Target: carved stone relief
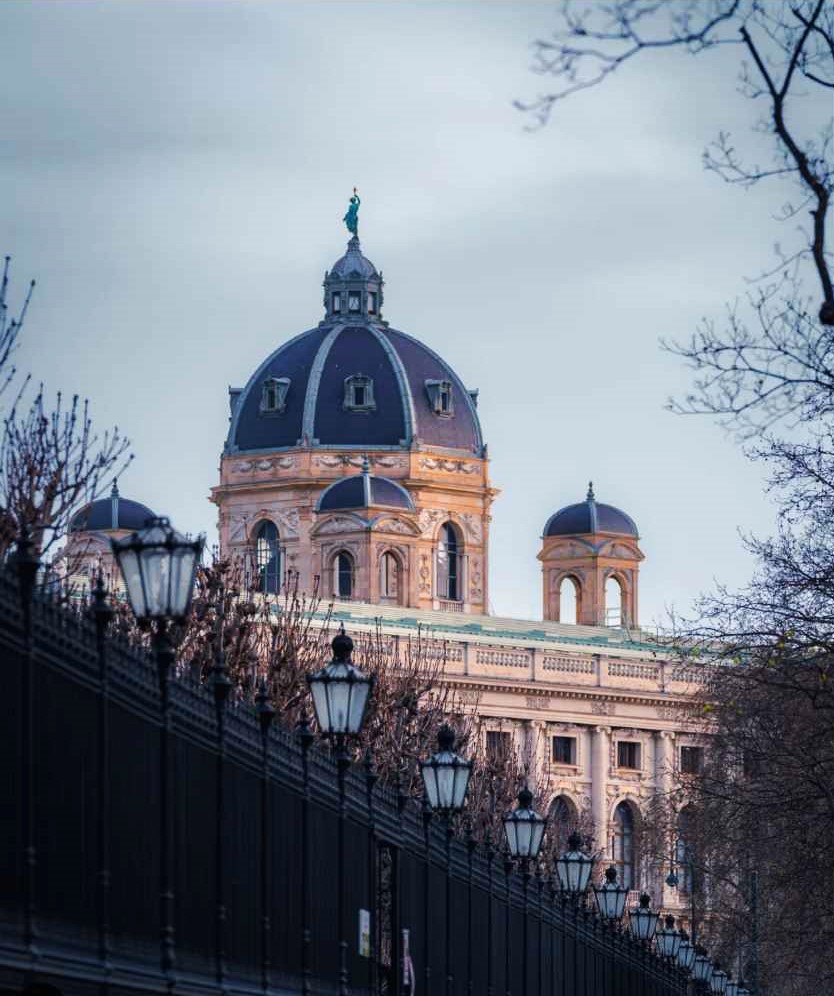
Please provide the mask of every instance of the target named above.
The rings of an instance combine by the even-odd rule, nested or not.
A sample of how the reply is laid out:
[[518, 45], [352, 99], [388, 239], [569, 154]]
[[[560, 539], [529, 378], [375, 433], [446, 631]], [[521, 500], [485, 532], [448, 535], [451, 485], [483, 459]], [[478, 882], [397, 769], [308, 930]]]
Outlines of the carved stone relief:
[[287, 470], [294, 469], [297, 465], [297, 459], [292, 456], [275, 457], [277, 458], [245, 460], [238, 463], [233, 466], [233, 471], [237, 473], [245, 473], [255, 471], [267, 471], [273, 469]]
[[465, 525], [468, 538], [474, 543], [480, 545], [483, 539], [483, 530], [481, 518], [477, 515], [470, 513], [465, 513], [460, 516]]
[[422, 457], [419, 461], [419, 465], [422, 469], [455, 473], [474, 474], [479, 472], [480, 468], [479, 464], [466, 462], [461, 460], [444, 459], [427, 457]]
[[431, 574], [429, 556], [426, 552], [420, 555], [419, 580], [419, 589], [422, 594], [431, 594]]
[[423, 534], [431, 534], [439, 523], [447, 518], [447, 513], [441, 510], [433, 509], [424, 509], [419, 513], [418, 520], [420, 529]]

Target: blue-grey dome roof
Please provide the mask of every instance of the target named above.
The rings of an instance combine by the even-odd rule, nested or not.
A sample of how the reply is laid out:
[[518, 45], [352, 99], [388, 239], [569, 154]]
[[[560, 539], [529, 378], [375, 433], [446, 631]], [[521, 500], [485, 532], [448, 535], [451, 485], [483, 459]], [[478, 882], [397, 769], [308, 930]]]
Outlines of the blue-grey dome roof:
[[553, 514], [544, 526], [544, 536], [573, 535], [600, 533], [612, 533], [640, 538], [636, 523], [623, 511], [613, 506], [596, 501], [592, 486], [590, 486], [585, 502], [567, 506]]
[[[473, 398], [453, 370], [427, 346], [380, 320], [382, 279], [373, 264], [361, 254], [358, 238], [351, 238], [346, 252], [325, 278], [325, 321], [281, 345], [262, 363], [242, 390], [230, 389], [232, 416], [225, 452], [264, 451], [306, 445], [337, 448], [410, 448], [421, 445], [483, 456], [483, 440]], [[353, 402], [351, 383], [361, 384], [358, 403]]]
[[381, 506], [414, 512], [414, 505], [411, 497], [404, 487], [388, 478], [373, 476], [364, 471], [362, 474], [345, 477], [328, 486], [321, 494], [315, 510], [320, 512]]
[[73, 514], [69, 524], [69, 532], [91, 531], [126, 530], [135, 531], [141, 529], [149, 518], [154, 518], [156, 514], [146, 506], [138, 502], [121, 497], [115, 482], [110, 495], [87, 504]]

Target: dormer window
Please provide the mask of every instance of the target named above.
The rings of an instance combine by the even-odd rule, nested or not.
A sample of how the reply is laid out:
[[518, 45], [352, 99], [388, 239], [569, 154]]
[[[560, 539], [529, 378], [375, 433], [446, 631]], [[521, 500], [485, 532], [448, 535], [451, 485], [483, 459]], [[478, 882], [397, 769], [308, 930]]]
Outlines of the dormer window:
[[284, 412], [286, 407], [286, 400], [291, 382], [289, 378], [269, 378], [263, 382], [260, 409], [261, 414], [279, 414]]
[[351, 313], [358, 313], [360, 310], [361, 300], [359, 291], [348, 291], [348, 311]]
[[373, 379], [363, 374], [356, 374], [344, 379], [345, 390], [343, 408], [348, 411], [361, 412], [369, 412], [376, 408], [373, 391]]
[[426, 380], [425, 385], [430, 404], [435, 414], [441, 417], [450, 417], [454, 415], [453, 406], [452, 387], [451, 382], [444, 380]]
[[331, 302], [331, 309], [333, 313], [341, 313], [341, 292], [337, 292], [332, 293]]
[[378, 296], [377, 292], [372, 291], [368, 293], [368, 314], [377, 314], [377, 306]]

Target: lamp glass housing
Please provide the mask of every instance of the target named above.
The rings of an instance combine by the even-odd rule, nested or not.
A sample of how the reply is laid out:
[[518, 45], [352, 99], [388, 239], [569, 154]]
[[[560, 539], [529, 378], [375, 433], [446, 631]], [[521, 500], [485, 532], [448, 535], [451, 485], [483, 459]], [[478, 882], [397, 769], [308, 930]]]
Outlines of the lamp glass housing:
[[715, 965], [710, 980], [710, 992], [719, 996], [725, 996], [728, 982], [728, 975], [721, 969]]
[[606, 871], [604, 884], [598, 888], [594, 887], [596, 902], [600, 917], [604, 920], [611, 921], [620, 921], [624, 913], [628, 890], [617, 883], [617, 869], [611, 865]]
[[676, 956], [676, 961], [680, 968], [688, 971], [692, 971], [696, 956], [696, 951], [695, 947], [687, 937], [682, 937], [678, 949]]
[[505, 815], [503, 821], [505, 833], [511, 857], [518, 859], [533, 860], [537, 857], [542, 843], [546, 820], [532, 808], [533, 795], [525, 787], [519, 794], [517, 807]]
[[581, 895], [585, 893], [589, 884], [595, 859], [581, 850], [582, 840], [578, 833], [572, 833], [568, 840], [568, 850], [555, 862], [559, 883], [560, 891], [574, 895]]
[[693, 972], [694, 977], [697, 981], [704, 982], [709, 982], [713, 972], [713, 966], [708, 955], [705, 952], [697, 951], [694, 961]]
[[330, 663], [320, 670], [306, 677], [311, 691], [317, 723], [323, 735], [329, 737], [355, 736], [361, 731], [370, 694], [373, 684], [373, 678], [363, 673], [351, 663], [350, 657], [353, 647], [352, 640], [342, 632], [332, 642], [334, 657]]
[[187, 617], [192, 599], [196, 572], [205, 542], [202, 536], [195, 540], [188, 539], [173, 529], [166, 518], [149, 518], [143, 528], [125, 538], [111, 541], [111, 547], [124, 579], [128, 599], [137, 620], [156, 620], [181, 621]]
[[670, 959], [675, 959], [682, 943], [682, 937], [680, 933], [674, 926], [674, 918], [670, 915], [666, 915], [664, 926], [656, 931], [655, 936], [655, 941], [658, 952], [664, 957]]
[[438, 733], [438, 752], [420, 764], [428, 804], [432, 810], [449, 813], [459, 812], [463, 809], [473, 764], [454, 752], [455, 738], [454, 731], [445, 724]]
[[651, 909], [649, 896], [644, 893], [640, 896], [640, 904], [629, 911], [629, 927], [633, 935], [638, 939], [644, 941], [650, 941], [655, 934], [659, 913]]

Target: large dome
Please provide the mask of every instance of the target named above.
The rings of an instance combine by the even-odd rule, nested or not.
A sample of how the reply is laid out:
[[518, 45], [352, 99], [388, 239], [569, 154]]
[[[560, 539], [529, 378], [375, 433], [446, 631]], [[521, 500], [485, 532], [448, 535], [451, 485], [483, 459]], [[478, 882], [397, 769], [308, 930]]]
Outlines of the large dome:
[[382, 280], [374, 265], [362, 255], [356, 237], [325, 278], [325, 319], [316, 327], [280, 345], [255, 371], [245, 388], [231, 391], [232, 418], [225, 451], [230, 453], [273, 450], [303, 445], [357, 449], [429, 447], [482, 455], [483, 441], [473, 398], [451, 368], [437, 354], [413, 337], [389, 327], [381, 318]]
[[544, 536], [577, 535], [604, 533], [623, 535], [639, 538], [638, 530], [634, 521], [623, 511], [611, 505], [597, 502], [591, 484], [585, 501], [562, 508], [549, 518], [544, 528]]

